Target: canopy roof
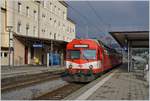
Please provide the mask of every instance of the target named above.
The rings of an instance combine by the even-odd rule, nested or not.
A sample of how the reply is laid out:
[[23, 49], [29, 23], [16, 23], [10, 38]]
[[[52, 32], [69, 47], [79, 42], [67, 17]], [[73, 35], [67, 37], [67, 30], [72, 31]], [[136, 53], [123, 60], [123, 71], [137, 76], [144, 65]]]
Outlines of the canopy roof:
[[109, 32], [114, 39], [119, 43], [121, 47], [127, 46], [127, 42], [130, 42], [130, 46], [134, 48], [142, 48], [143, 47], [148, 48], [149, 46], [149, 31], [111, 31], [113, 32]]

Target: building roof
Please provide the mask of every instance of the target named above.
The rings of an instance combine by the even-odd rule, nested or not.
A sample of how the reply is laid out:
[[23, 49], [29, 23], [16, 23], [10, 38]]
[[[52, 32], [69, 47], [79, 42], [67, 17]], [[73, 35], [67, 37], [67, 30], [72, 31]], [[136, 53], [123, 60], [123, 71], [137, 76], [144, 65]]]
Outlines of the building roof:
[[52, 44], [57, 44], [66, 45], [68, 42], [61, 40], [50, 39], [46, 38], [42, 38], [29, 36], [21, 35], [14, 33], [13, 35], [17, 38], [18, 38], [22, 41], [20, 42], [26, 43], [26, 41], [30, 41], [31, 42], [26, 44], [32, 44], [37, 41], [40, 42], [47, 43], [45, 44], [50, 44], [52, 40], [54, 43]]
[[76, 24], [73, 20], [68, 17], [67, 16], [67, 20], [75, 24]]
[[68, 7], [68, 4], [64, 1], [59, 1], [60, 3], [66, 7]]
[[111, 31], [113, 32], [109, 32], [114, 39], [119, 43], [121, 47], [126, 47], [127, 46], [127, 42], [131, 41], [130, 42], [131, 47], [138, 48], [144, 47], [148, 48], [149, 46], [149, 31]]

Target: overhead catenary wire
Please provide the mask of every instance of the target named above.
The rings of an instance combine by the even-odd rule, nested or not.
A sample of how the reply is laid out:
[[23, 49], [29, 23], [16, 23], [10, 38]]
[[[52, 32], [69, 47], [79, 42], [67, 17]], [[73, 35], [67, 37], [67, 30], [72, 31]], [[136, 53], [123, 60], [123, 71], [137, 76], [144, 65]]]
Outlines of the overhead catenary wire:
[[93, 12], [96, 16], [97, 17], [99, 22], [103, 24], [109, 28], [111, 24], [104, 22], [101, 16], [98, 14], [97, 13], [95, 9], [90, 3], [88, 0], [87, 3], [91, 9], [92, 11], [93, 9]]
[[[99, 23], [102, 23], [104, 26], [103, 25], [104, 29], [108, 30], [106, 31], [110, 30], [111, 26], [111, 24], [107, 22], [104, 22], [101, 16], [97, 13], [95, 9], [88, 0], [87, 3], [91, 9], [98, 19]], [[110, 41], [110, 47], [111, 45], [112, 41], [111, 43]], [[108, 28], [105, 28], [106, 27]], [[112, 38], [111, 37], [111, 39], [112, 39]]]
[[[98, 31], [102, 32], [102, 30], [98, 28], [98, 27], [91, 23], [90, 23], [88, 18], [82, 14], [77, 10], [73, 7], [69, 5], [68, 6], [79, 15], [81, 16], [79, 17], [82, 17], [87, 25], [89, 24], [95, 26], [93, 27], [97, 28]], [[88, 37], [88, 32], [89, 28], [87, 26], [87, 35]]]

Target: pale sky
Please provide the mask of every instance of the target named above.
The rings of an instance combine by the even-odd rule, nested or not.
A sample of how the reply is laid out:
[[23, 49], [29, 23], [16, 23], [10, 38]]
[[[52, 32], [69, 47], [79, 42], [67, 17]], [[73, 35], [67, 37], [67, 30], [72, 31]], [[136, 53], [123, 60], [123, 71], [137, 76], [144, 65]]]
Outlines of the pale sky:
[[[94, 37], [98, 37], [103, 38], [100, 36], [108, 35], [108, 31], [113, 30], [122, 29], [126, 28], [126, 30], [130, 29], [130, 30], [134, 29], [139, 30], [148, 30], [149, 24], [149, 2], [147, 1], [65, 1], [72, 7], [68, 7], [68, 14], [70, 18], [76, 22], [76, 28], [77, 36], [82, 37], [80, 38], [85, 38], [88, 32], [89, 37], [89, 38]], [[87, 25], [88, 27], [88, 31], [87, 30]], [[95, 9], [95, 14], [94, 12]]]

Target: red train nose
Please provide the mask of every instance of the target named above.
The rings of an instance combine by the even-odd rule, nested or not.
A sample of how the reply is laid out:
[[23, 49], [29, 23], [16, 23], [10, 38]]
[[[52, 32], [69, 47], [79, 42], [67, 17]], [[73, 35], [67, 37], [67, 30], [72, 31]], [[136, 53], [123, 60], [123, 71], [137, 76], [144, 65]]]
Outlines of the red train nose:
[[80, 64], [78, 66], [81, 68], [84, 66]]

